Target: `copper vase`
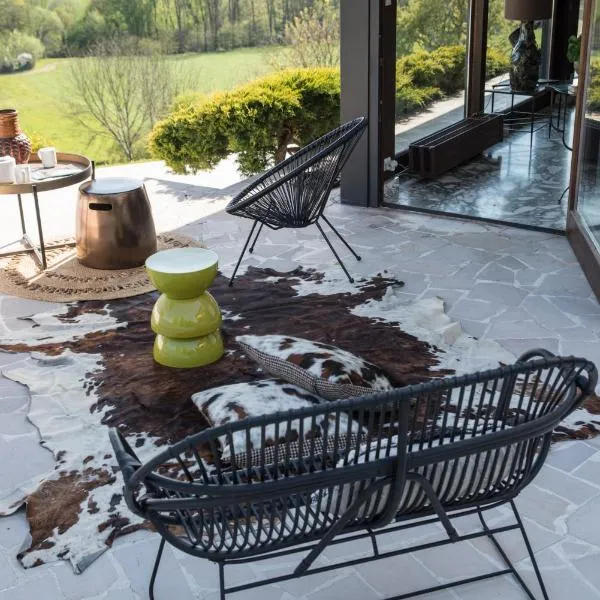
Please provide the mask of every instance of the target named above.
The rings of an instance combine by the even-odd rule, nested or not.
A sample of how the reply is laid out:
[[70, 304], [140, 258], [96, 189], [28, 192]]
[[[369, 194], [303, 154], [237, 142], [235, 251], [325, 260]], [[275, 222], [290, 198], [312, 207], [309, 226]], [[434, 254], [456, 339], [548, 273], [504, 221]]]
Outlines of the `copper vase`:
[[30, 139], [21, 131], [19, 124], [17, 111], [13, 109], [4, 109], [0, 111], [0, 156], [12, 156], [15, 160], [17, 164], [26, 164], [30, 156], [32, 147]]

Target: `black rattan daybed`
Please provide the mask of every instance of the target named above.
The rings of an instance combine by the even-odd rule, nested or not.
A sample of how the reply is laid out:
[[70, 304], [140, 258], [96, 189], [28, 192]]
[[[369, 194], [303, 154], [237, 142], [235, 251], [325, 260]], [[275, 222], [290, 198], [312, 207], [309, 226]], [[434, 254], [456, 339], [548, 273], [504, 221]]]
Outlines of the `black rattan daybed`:
[[[549, 598], [514, 500], [539, 472], [549, 451], [554, 428], [594, 390], [598, 379], [595, 366], [585, 359], [556, 357], [544, 351], [532, 351], [510, 366], [466, 376], [435, 380], [385, 393], [320, 404], [315, 407], [250, 419], [203, 431], [176, 444], [142, 465], [119, 431], [111, 430], [111, 439], [123, 474], [127, 504], [135, 512], [151, 522], [162, 537], [150, 585], [150, 598], [165, 541], [189, 554], [212, 561], [219, 567], [221, 596], [272, 583], [485, 536], [496, 548], [505, 567], [464, 580], [441, 583], [418, 594], [512, 573], [531, 599], [536, 599], [501, 546], [496, 534], [512, 530], [520, 531], [537, 576], [543, 599]], [[231, 564], [268, 559], [294, 553], [303, 553], [294, 573], [226, 588], [225, 567]], [[443, 539], [402, 549], [382, 551], [376, 540], [384, 535], [402, 538], [404, 530], [433, 522], [442, 523], [446, 533]], [[373, 551], [372, 556], [314, 567], [313, 562], [327, 546], [370, 537]], [[505, 504], [513, 510], [514, 522], [498, 527], [488, 526], [486, 511]], [[482, 529], [461, 536], [454, 527], [453, 518], [470, 514], [478, 516]], [[397, 600], [418, 595], [408, 590], [392, 599]]]

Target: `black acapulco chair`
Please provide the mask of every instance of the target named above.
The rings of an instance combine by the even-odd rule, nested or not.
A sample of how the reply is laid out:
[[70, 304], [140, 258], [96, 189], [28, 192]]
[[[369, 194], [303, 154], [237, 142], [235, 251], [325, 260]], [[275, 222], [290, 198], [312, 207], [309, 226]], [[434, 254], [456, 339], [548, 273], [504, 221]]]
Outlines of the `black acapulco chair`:
[[[170, 447], [143, 465], [118, 430], [109, 433], [125, 481], [124, 494], [130, 510], [150, 521], [162, 537], [150, 583], [150, 599], [165, 541], [191, 555], [215, 562], [219, 568], [220, 596], [274, 583], [402, 554], [487, 536], [505, 566], [489, 573], [394, 596], [398, 600], [511, 573], [531, 600], [535, 598], [495, 536], [510, 530], [519, 530], [533, 565], [543, 599], [549, 598], [514, 498], [537, 476], [549, 452], [553, 429], [595, 389], [598, 377], [595, 366], [585, 359], [556, 357], [544, 351], [531, 351], [513, 365], [471, 375], [449, 378], [353, 399], [323, 403], [310, 408], [252, 418], [203, 431]], [[225, 566], [294, 554], [305, 555], [293, 573], [229, 587], [225, 583]], [[396, 535], [425, 523], [441, 523], [446, 533], [440, 540], [400, 549], [381, 551], [376, 540], [382, 535]], [[313, 568], [313, 562], [326, 547], [364, 538], [372, 540], [373, 555]], [[487, 523], [485, 512], [506, 503], [512, 510], [515, 522], [494, 528]], [[482, 529], [460, 535], [452, 523], [455, 517], [477, 515]], [[200, 457], [212, 452], [212, 465]], [[297, 436], [285, 435], [295, 429]], [[356, 427], [342, 426], [352, 421]]]
[[284, 228], [304, 228], [314, 224], [322, 235], [350, 282], [354, 281], [323, 229], [319, 220], [324, 221], [359, 262], [360, 257], [323, 214], [330, 192], [342, 169], [367, 126], [367, 118], [360, 117], [342, 126], [311, 143], [267, 172], [237, 195], [226, 207], [226, 213], [250, 219], [254, 221], [230, 281], [231, 286], [257, 226], [258, 230], [248, 252], [252, 253], [264, 226], [276, 230]]

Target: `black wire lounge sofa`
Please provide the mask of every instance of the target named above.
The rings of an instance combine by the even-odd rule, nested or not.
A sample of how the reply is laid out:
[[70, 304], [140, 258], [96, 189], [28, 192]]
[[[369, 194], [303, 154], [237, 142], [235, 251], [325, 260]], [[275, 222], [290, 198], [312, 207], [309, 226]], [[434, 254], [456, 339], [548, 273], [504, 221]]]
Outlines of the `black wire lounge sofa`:
[[[549, 452], [554, 428], [596, 388], [597, 368], [586, 359], [557, 357], [539, 350], [525, 354], [513, 365], [471, 375], [436, 380], [383, 393], [320, 404], [310, 408], [253, 418], [205, 430], [170, 447], [143, 465], [117, 429], [109, 433], [125, 481], [124, 495], [131, 510], [151, 522], [162, 537], [150, 583], [150, 599], [154, 598], [153, 588], [165, 541], [191, 555], [212, 561], [219, 567], [220, 597], [260, 586], [425, 549], [485, 537], [494, 545], [505, 567], [489, 573], [394, 596], [398, 600], [511, 573], [531, 599], [549, 597], [514, 499], [538, 474]], [[298, 553], [303, 555], [293, 573], [227, 587], [224, 568], [228, 565], [273, 558]], [[527, 586], [496, 537], [509, 530], [519, 530], [533, 565], [542, 596], [536, 596]], [[383, 535], [402, 537], [405, 530], [436, 521], [446, 530], [439, 540], [402, 549], [381, 551], [377, 540]], [[312, 566], [315, 560], [328, 546], [367, 538], [372, 542], [372, 555], [325, 566]], [[514, 523], [489, 527], [485, 512], [506, 503], [512, 510]], [[482, 529], [460, 535], [453, 523], [455, 516], [477, 515]]]
[[[304, 228], [314, 224], [322, 235], [350, 282], [354, 281], [323, 229], [319, 220], [324, 221], [359, 262], [360, 257], [331, 223], [323, 213], [332, 188], [339, 177], [341, 171], [367, 126], [367, 118], [360, 117], [343, 125], [311, 143], [271, 169], [239, 193], [226, 207], [227, 213], [253, 220], [253, 224], [230, 280], [231, 286], [247, 249], [252, 253], [264, 226], [274, 230], [285, 228]], [[248, 247], [258, 225], [258, 230], [252, 244]]]

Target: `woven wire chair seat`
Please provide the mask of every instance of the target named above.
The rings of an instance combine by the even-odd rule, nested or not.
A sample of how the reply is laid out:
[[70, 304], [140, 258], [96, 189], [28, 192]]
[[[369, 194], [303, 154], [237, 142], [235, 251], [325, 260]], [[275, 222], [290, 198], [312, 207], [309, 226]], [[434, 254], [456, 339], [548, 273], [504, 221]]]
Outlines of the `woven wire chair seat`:
[[[125, 496], [129, 507], [154, 525], [163, 538], [151, 583], [151, 591], [165, 541], [190, 554], [219, 563], [222, 596], [268, 583], [261, 582], [225, 588], [224, 565], [302, 551], [309, 553], [287, 579], [310, 574], [313, 561], [329, 545], [344, 541], [350, 533], [361, 538], [415, 526], [412, 520], [433, 519], [442, 523], [448, 536], [438, 544], [461, 541], [450, 516], [478, 513], [484, 530], [479, 534], [492, 539], [508, 568], [471, 580], [512, 573], [531, 597], [535, 598], [500, 546], [483, 517], [484, 510], [509, 502], [513, 509], [517, 524], [499, 530], [519, 529], [529, 550], [544, 599], [548, 597], [513, 498], [538, 474], [549, 451], [553, 429], [595, 389], [597, 374], [594, 365], [584, 359], [555, 357], [541, 350], [523, 356], [515, 365], [466, 376], [449, 378], [378, 394], [324, 404], [305, 409], [253, 418], [204, 431], [177, 443], [142, 466], [122, 436], [112, 430], [111, 437], [125, 481]], [[359, 425], [350, 432], [339, 427], [344, 418]], [[234, 443], [234, 432], [244, 431], [247, 444]], [[278, 430], [298, 432], [295, 438], [278, 435]], [[229, 449], [227, 463], [220, 459], [225, 445]], [[390, 556], [414, 551], [417, 547], [385, 554]], [[254, 448], [250, 439], [264, 441]], [[375, 557], [380, 554], [373, 540]]]
[[345, 124], [311, 143], [254, 181], [237, 195], [226, 207], [226, 212], [233, 215], [251, 219], [254, 223], [231, 279], [232, 283], [257, 225], [261, 224], [250, 250], [252, 252], [264, 225], [275, 230], [286, 228], [301, 228], [316, 225], [348, 277], [352, 280], [345, 267], [322, 230], [318, 220], [323, 219], [355, 256], [359, 260], [357, 255], [323, 214], [330, 192], [367, 125], [367, 118], [361, 117]]

